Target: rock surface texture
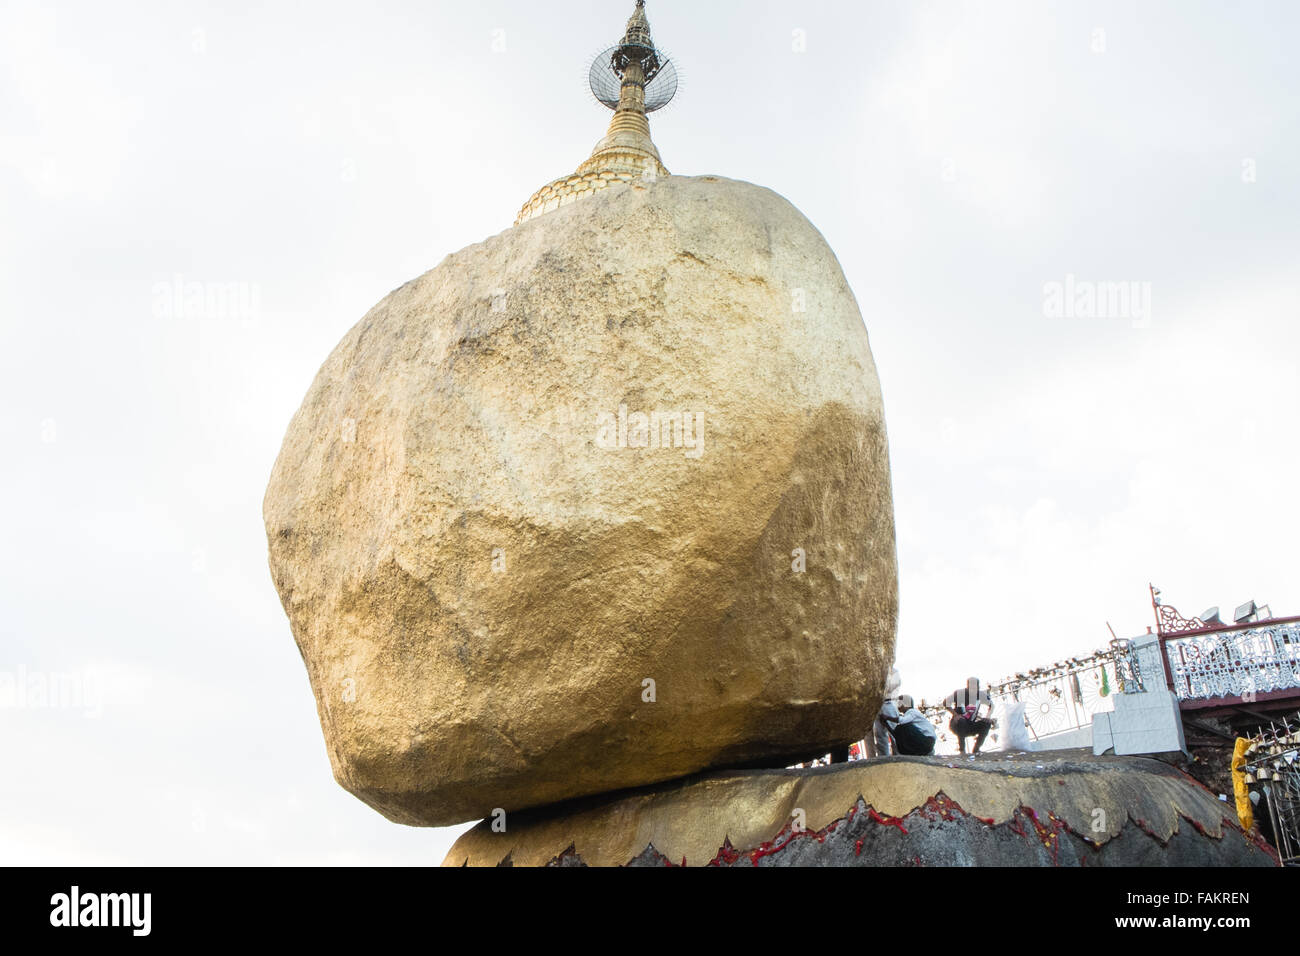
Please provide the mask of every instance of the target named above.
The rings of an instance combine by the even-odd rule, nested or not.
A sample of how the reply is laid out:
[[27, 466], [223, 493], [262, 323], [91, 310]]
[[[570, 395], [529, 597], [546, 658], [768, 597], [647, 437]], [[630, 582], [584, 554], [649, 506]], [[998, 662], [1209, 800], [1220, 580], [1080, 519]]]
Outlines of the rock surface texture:
[[871, 724], [892, 659], [896, 610], [895, 547], [886, 438], [878, 381], [861, 316], [835, 257], [821, 236], [791, 204], [767, 189], [716, 177], [668, 178], [610, 186], [461, 251], [387, 296], [350, 331], [324, 364], [288, 430], [263, 503], [272, 573], [308, 671], [335, 776], [343, 786], [396, 822], [439, 825], [660, 781], [715, 767], [785, 764], [860, 737]]
[[976, 759], [893, 757], [808, 770], [714, 773], [645, 789], [509, 816], [505, 832], [494, 832], [487, 821], [464, 834], [448, 853], [443, 866], [484, 865], [953, 866], [1278, 866], [1274, 851], [1241, 830], [1230, 808], [1179, 770], [1147, 757], [1097, 758], [1082, 750]]

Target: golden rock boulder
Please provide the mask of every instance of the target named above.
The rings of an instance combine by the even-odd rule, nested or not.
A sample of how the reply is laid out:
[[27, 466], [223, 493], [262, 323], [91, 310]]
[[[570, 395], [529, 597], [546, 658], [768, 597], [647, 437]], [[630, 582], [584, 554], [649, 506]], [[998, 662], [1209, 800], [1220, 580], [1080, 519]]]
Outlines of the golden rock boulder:
[[770, 190], [715, 177], [668, 177], [607, 187], [449, 256], [436, 268], [389, 294], [352, 329], [328, 358], [289, 427], [263, 503], [271, 569], [311, 681], [335, 776], [343, 786], [396, 822], [439, 826], [732, 765], [779, 766], [861, 737], [871, 724], [892, 659], [896, 610], [896, 563], [887, 446], [879, 386], [863, 322], [837, 261], [820, 234], [793, 206]]

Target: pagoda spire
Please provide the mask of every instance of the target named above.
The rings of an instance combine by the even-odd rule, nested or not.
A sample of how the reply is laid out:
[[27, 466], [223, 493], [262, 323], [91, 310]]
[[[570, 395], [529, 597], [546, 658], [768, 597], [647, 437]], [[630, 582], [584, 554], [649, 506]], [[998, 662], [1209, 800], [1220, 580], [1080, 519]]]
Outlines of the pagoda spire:
[[[645, 9], [645, 0], [637, 0], [620, 42], [604, 54], [593, 69], [593, 76], [598, 67], [610, 82], [608, 98], [598, 93], [598, 98], [615, 111], [604, 137], [597, 142], [590, 155], [571, 176], [560, 178], [537, 191], [521, 209], [516, 224], [611, 185], [639, 180], [650, 181], [670, 175], [651, 137], [647, 113], [646, 87], [666, 67], [673, 69], [655, 47]], [[614, 77], [619, 81], [617, 103], [612, 97]], [[668, 101], [662, 97], [653, 110]]]
[[578, 170], [607, 168], [616, 169], [627, 165], [629, 161], [640, 170], [662, 166], [659, 153], [651, 138], [645, 103], [645, 86], [658, 72], [661, 66], [659, 55], [654, 46], [643, 0], [637, 0], [633, 14], [628, 20], [624, 36], [611, 56], [611, 68], [622, 78], [618, 104], [605, 137], [597, 143], [590, 158]]

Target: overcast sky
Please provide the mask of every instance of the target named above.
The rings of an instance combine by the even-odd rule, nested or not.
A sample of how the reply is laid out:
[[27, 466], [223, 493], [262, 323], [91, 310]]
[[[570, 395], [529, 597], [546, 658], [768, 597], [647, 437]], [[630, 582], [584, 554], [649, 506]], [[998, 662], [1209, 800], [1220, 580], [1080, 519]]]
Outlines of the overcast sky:
[[[268, 572], [260, 501], [288, 421], [335, 342], [383, 295], [458, 249], [506, 229], [532, 191], [585, 159], [609, 117], [585, 92], [584, 65], [619, 36], [633, 1], [86, 3], [5, 1], [0, 26], [0, 672], [30, 680], [70, 674], [81, 696], [58, 708], [12, 699], [0, 710], [0, 863], [438, 863], [459, 829], [411, 829], [390, 823], [333, 783], [308, 680]], [[1187, 615], [1256, 598], [1280, 614], [1300, 613], [1298, 388], [1300, 243], [1299, 7], [1292, 2], [975, 3], [649, 0], [650, 24], [685, 77], [676, 103], [652, 119], [652, 132], [670, 171], [748, 179], [790, 198], [829, 239], [860, 302], [881, 379], [890, 439], [901, 581], [898, 662], [907, 692], [935, 699], [976, 673], [986, 680], [1100, 647], [1152, 624], [1148, 580]], [[1051, 296], [1070, 283], [1136, 283], [1137, 296], [1116, 316], [1054, 316]], [[212, 300], [186, 300], [192, 282]]]

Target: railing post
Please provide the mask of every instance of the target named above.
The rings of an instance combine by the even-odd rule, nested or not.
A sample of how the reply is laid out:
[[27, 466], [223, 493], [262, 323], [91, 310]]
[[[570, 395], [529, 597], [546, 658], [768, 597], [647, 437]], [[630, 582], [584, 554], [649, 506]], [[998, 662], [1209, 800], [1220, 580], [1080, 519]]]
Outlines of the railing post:
[[1168, 657], [1168, 647], [1167, 649], [1168, 635], [1159, 634], [1157, 635], [1161, 658], [1165, 673], [1167, 689], [1177, 698], [1177, 693], [1174, 682], [1172, 670]]

